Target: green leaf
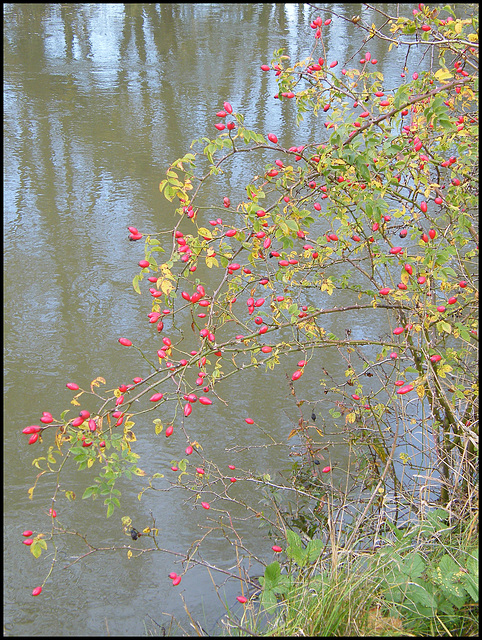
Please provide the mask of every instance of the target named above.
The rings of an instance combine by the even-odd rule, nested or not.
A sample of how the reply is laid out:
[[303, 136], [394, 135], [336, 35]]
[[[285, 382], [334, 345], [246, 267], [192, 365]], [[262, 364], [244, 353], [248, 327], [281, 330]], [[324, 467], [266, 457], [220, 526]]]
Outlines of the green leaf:
[[268, 611], [272, 610], [277, 607], [277, 599], [275, 593], [271, 590], [263, 590], [261, 596], [261, 603], [264, 608]]
[[419, 553], [410, 554], [404, 558], [404, 562], [402, 567], [402, 571], [411, 579], [417, 578], [421, 576], [425, 570], [426, 565], [423, 559]]
[[94, 485], [86, 488], [82, 496], [82, 499], [86, 499], [90, 497], [90, 496], [94, 494], [97, 495], [98, 493], [98, 487]]
[[301, 549], [301, 540], [300, 536], [293, 531], [289, 529], [286, 532], [287, 536], [287, 540], [290, 547], [295, 547]]
[[265, 588], [270, 589], [274, 587], [278, 583], [281, 573], [281, 569], [280, 565], [278, 561], [275, 561], [269, 565], [265, 569], [264, 575], [265, 581], [264, 580]]
[[41, 555], [42, 551], [42, 549], [47, 550], [47, 544], [45, 540], [43, 539], [35, 539], [30, 547], [30, 550], [32, 554], [35, 558], [37, 558]]
[[408, 587], [406, 593], [406, 599], [415, 603], [415, 604], [419, 604], [430, 609], [434, 614], [437, 608], [437, 601], [433, 595], [430, 583], [420, 580], [414, 580]]
[[307, 558], [308, 563], [312, 563], [316, 562], [323, 551], [325, 545], [323, 541], [319, 539], [312, 539], [308, 544], [306, 548]]

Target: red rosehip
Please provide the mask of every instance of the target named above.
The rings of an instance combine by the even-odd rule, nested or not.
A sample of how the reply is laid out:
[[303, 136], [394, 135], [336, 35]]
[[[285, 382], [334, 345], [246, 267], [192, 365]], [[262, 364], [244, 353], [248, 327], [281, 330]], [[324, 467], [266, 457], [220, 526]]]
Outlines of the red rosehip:
[[415, 387], [411, 384], [410, 384], [397, 389], [396, 393], [400, 395], [403, 395], [413, 390], [414, 388]]
[[41, 427], [37, 425], [31, 425], [27, 427], [25, 427], [22, 431], [22, 433], [27, 434], [31, 434], [38, 433], [41, 431]]

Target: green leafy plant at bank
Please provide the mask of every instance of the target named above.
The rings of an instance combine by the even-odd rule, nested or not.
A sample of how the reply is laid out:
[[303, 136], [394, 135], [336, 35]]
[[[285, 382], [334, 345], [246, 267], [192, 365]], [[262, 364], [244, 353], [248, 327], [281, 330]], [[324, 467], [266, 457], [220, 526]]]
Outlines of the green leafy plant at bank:
[[444, 510], [438, 509], [428, 513], [425, 521], [403, 531], [397, 531], [395, 544], [379, 551], [379, 565], [383, 578], [381, 586], [384, 605], [391, 611], [395, 610], [403, 617], [407, 629], [424, 630], [427, 634], [435, 632], [444, 634], [448, 631], [464, 636], [462, 625], [469, 631], [473, 633], [479, 600], [478, 587], [478, 539], [467, 540], [465, 531], [456, 531], [457, 525], [447, 526], [448, 513]]
[[274, 561], [265, 568], [264, 576], [260, 578], [261, 592], [251, 597], [267, 615], [265, 619], [258, 614], [246, 619], [260, 635], [296, 635], [301, 628], [304, 635], [323, 636], [366, 635], [377, 630], [382, 635], [420, 634], [425, 635], [472, 635], [477, 627], [478, 593], [478, 541], [467, 535], [467, 531], [455, 531], [459, 526], [447, 524], [447, 510], [438, 509], [427, 512], [425, 520], [402, 528], [389, 527], [390, 535], [383, 539], [383, 546], [369, 554], [345, 553], [340, 548], [335, 558], [323, 559], [323, 541], [315, 538], [304, 544], [300, 536], [287, 529], [286, 562]]

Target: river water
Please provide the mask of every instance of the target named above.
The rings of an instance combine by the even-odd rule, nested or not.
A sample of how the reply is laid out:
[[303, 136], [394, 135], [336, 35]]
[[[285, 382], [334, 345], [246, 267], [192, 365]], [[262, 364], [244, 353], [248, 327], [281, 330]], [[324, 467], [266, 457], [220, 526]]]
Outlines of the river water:
[[[181, 569], [172, 555], [149, 553], [134, 561], [123, 552], [95, 554], [72, 565], [73, 559], [87, 549], [74, 534], [59, 541], [59, 556], [55, 571], [39, 598], [32, 598], [31, 589], [42, 583], [51, 558], [47, 553], [36, 560], [21, 542], [22, 530], [46, 531], [53, 481], [40, 483], [31, 502], [27, 493], [38, 473], [30, 461], [47, 450], [28, 447], [21, 428], [38, 421], [43, 410], [58, 416], [73, 396], [64, 386], [70, 380], [86, 386], [97, 376], [104, 376], [113, 387], [150, 372], [145, 362], [116, 342], [120, 336], [134, 337], [142, 349], [153, 337], [146, 327], [150, 301], [134, 292], [131, 284], [143, 254], [141, 243], [127, 242], [127, 226], [153, 231], [170, 229], [174, 222], [174, 207], [160, 195], [158, 185], [171, 161], [187, 152], [192, 139], [215, 135], [215, 114], [226, 99], [246, 117], [246, 127], [262, 132], [274, 131], [286, 147], [318, 139], [322, 123], [310, 118], [295, 126], [295, 105], [270, 99], [278, 90], [273, 76], [262, 72], [259, 65], [270, 62], [273, 51], [283, 46], [294, 61], [308, 56], [314, 40], [310, 23], [317, 14], [305, 4], [4, 4], [4, 632], [8, 635], [138, 635], [162, 632], [152, 620], [168, 626], [170, 613], [191, 633], [179, 592], [183, 593], [191, 614], [211, 634], [224, 610], [205, 569], [189, 570], [180, 586], [174, 589], [166, 574]], [[258, 473], [285, 473], [292, 463], [283, 444], [276, 446], [260, 429], [247, 429], [243, 418], [250, 416], [279, 443], [283, 443], [299, 417], [286, 389], [270, 388], [270, 379], [261, 372], [250, 375], [243, 387], [237, 386], [227, 407], [220, 405], [198, 417], [192, 437], [209, 444], [212, 459]], [[58, 500], [58, 518], [69, 530], [83, 531], [100, 546], [126, 544], [119, 515], [131, 515], [138, 530], [150, 524], [150, 510], [156, 518], [163, 546], [182, 553], [201, 535], [205, 514], [184, 503], [177, 491], [148, 494], [139, 502], [137, 498], [143, 479], [122, 482], [123, 511], [106, 520], [102, 501], [79, 500], [90, 479], [74, 473], [61, 491], [75, 491], [77, 501]], [[149, 415], [139, 427], [137, 447], [145, 473], [165, 472], [184, 445], [158, 440]], [[357, 63], [362, 45], [352, 23], [336, 18], [323, 35], [327, 59], [339, 59], [339, 68]], [[243, 197], [243, 179], [254, 171], [248, 158], [210, 198], [219, 204], [226, 195], [234, 201]], [[373, 42], [370, 49], [387, 81], [399, 82], [404, 56], [393, 53], [388, 64], [383, 43]], [[234, 564], [233, 550], [221, 533], [207, 541], [203, 551], [210, 560], [227, 569]], [[269, 561], [271, 543], [254, 524], [239, 524], [244, 543]], [[325, 4], [320, 14], [326, 19], [333, 12], [349, 17], [359, 14], [370, 23], [377, 18], [360, 4]], [[308, 402], [317, 403], [320, 374], [315, 370], [300, 387]], [[350, 328], [364, 336], [379, 329], [370, 316], [360, 313]], [[223, 584], [222, 596], [235, 611], [239, 584]], [[336, 353], [326, 353], [322, 366], [332, 370], [343, 366]], [[327, 452], [343, 467], [345, 450]], [[254, 494], [251, 486], [239, 482], [239, 496]]]

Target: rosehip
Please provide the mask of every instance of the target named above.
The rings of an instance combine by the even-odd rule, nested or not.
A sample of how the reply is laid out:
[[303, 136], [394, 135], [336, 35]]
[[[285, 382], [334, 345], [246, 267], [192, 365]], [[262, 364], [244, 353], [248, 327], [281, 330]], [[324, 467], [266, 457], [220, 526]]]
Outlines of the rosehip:
[[400, 395], [403, 395], [413, 390], [414, 388], [414, 386], [410, 384], [397, 389], [396, 393]]
[[38, 433], [41, 431], [41, 427], [36, 425], [30, 425], [32, 426], [25, 427], [22, 431], [22, 433], [27, 434], [31, 434]]

